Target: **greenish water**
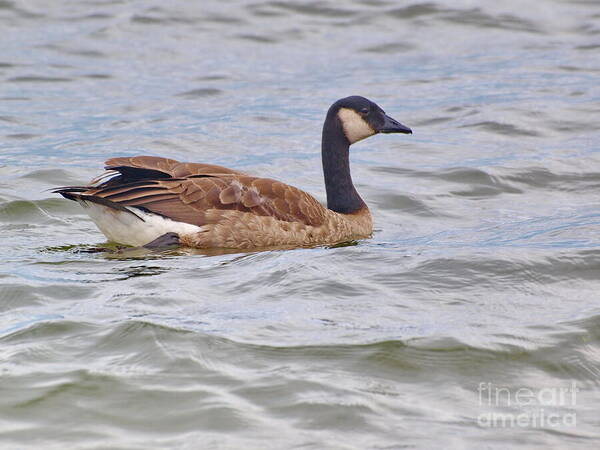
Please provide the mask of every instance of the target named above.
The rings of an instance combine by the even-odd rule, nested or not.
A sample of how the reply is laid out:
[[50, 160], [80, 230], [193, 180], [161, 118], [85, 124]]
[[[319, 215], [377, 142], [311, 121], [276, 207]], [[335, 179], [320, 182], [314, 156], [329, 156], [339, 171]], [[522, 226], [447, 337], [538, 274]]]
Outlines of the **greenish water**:
[[[0, 236], [0, 448], [148, 449], [153, 448], [358, 448], [597, 448], [600, 441], [600, 204], [600, 134], [597, 117], [600, 112], [600, 3], [593, 1], [487, 2], [299, 1], [169, 2], [102, 1], [0, 1]], [[178, 251], [156, 253], [107, 247], [102, 236], [78, 205], [47, 192], [54, 186], [85, 183], [101, 171], [104, 160], [112, 156], [146, 154], [224, 165], [288, 182], [324, 199], [319, 149], [322, 119], [332, 101], [351, 94], [366, 95], [415, 131], [412, 136], [377, 136], [352, 147], [352, 178], [375, 216], [375, 237], [348, 246], [229, 254]]]

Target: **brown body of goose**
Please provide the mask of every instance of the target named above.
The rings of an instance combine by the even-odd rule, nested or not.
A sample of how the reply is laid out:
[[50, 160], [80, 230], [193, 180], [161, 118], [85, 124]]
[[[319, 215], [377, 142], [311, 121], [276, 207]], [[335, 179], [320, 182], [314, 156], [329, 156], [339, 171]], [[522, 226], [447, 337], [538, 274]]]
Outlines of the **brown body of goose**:
[[226, 248], [241, 249], [328, 244], [369, 237], [372, 232], [372, 219], [368, 208], [354, 188], [349, 169], [349, 145], [377, 133], [411, 133], [410, 129], [390, 118], [374, 103], [362, 97], [354, 96], [336, 101], [328, 111], [323, 130], [322, 155], [328, 206], [323, 206], [311, 195], [297, 188], [272, 179], [257, 177], [216, 165], [179, 162], [171, 159], [149, 156], [111, 158], [105, 163], [107, 172], [88, 186], [63, 187], [54, 190], [65, 197], [80, 203], [109, 240], [128, 245], [157, 247], [177, 245], [199, 248]]

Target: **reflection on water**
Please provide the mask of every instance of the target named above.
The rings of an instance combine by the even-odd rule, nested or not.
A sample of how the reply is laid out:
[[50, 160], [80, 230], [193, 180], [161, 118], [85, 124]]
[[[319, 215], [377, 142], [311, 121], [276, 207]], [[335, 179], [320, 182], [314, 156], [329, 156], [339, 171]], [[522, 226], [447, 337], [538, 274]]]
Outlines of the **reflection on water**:
[[[239, 0], [232, 2], [80, 2], [0, 2], [3, 43], [0, 61], [0, 228], [3, 252], [0, 264], [0, 357], [2, 361], [1, 433], [4, 447], [142, 448], [239, 447], [310, 448], [449, 447], [594, 448], [599, 436], [596, 412], [600, 403], [598, 203], [600, 180], [598, 97], [600, 3], [557, 0], [524, 5], [513, 0], [498, 2], [287, 1]], [[375, 217], [374, 238], [327, 247], [251, 251], [150, 250], [109, 245], [79, 207], [48, 192], [54, 186], [83, 184], [98, 174], [105, 158], [128, 154], [147, 154], [220, 164], [292, 183], [324, 199], [319, 149], [322, 119], [333, 100], [352, 94], [367, 95], [416, 132], [411, 137], [379, 136], [352, 147], [352, 177]], [[512, 405], [482, 401], [481, 386], [515, 392], [554, 392], [573, 383], [579, 389], [576, 403]], [[561, 419], [575, 413], [577, 422], [503, 427], [480, 421], [497, 413], [537, 418], [543, 411]]]

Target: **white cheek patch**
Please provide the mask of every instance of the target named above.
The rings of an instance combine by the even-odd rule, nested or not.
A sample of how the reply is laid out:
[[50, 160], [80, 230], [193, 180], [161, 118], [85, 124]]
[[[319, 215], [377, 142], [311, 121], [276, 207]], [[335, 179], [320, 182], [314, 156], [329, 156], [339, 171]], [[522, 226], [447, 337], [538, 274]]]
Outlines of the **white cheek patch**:
[[341, 108], [338, 112], [338, 116], [342, 124], [345, 135], [351, 144], [359, 141], [375, 134], [375, 130], [354, 110], [347, 108]]

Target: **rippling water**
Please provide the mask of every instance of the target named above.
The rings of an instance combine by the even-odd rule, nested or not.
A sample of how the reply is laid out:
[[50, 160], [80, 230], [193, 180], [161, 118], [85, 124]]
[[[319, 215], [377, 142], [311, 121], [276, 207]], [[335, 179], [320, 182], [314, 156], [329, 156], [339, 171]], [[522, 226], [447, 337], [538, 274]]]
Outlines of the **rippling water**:
[[[600, 205], [597, 198], [600, 187], [600, 2], [590, 0], [498, 1], [237, 1], [233, 2], [83, 1], [0, 1], [0, 228], [3, 248], [0, 264], [0, 445], [4, 448], [514, 448], [597, 448], [600, 437]], [[416, 132], [411, 136], [378, 136], [352, 147], [353, 177], [375, 216], [375, 237], [349, 246], [238, 254], [94, 252], [105, 240], [79, 207], [46, 191], [54, 186], [84, 183], [100, 172], [104, 160], [111, 156], [145, 154], [221, 164], [289, 182], [324, 199], [320, 161], [320, 129], [326, 109], [335, 99], [352, 94], [366, 95]]]

